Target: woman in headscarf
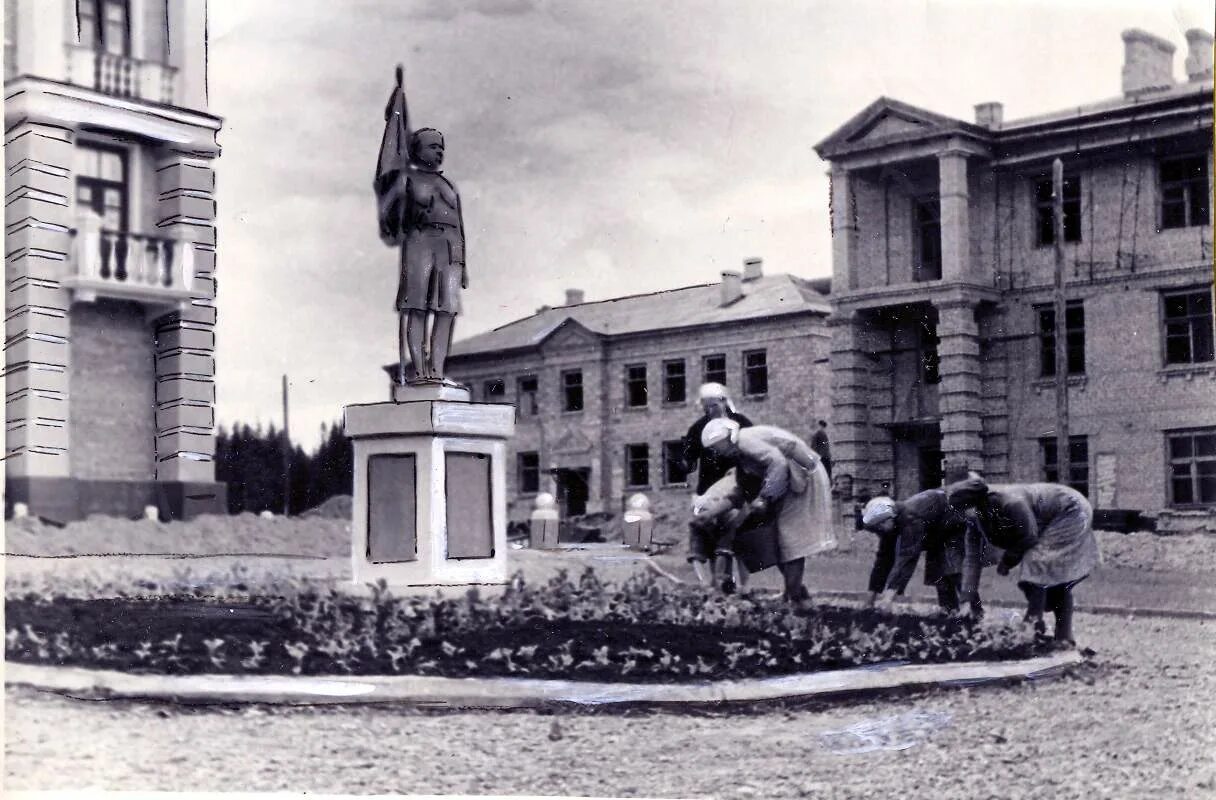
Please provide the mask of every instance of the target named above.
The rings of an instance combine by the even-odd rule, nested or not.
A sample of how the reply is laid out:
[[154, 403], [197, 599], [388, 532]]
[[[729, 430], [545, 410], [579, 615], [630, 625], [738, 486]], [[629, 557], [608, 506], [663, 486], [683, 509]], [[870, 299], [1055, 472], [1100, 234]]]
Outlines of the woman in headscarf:
[[[880, 536], [880, 542], [870, 580], [870, 603], [888, 606], [897, 594], [902, 594], [910, 581], [920, 555], [925, 554], [924, 584], [935, 587], [940, 608], [950, 614], [959, 611], [967, 521], [964, 514], [950, 506], [944, 489], [930, 489], [916, 494], [899, 503], [888, 496], [870, 500], [862, 511], [862, 527]], [[970, 600], [971, 611], [978, 616], [983, 612], [977, 595]]]
[[803, 582], [806, 557], [836, 547], [831, 526], [830, 484], [820, 459], [803, 440], [785, 430], [771, 426], [741, 427], [731, 419], [717, 418], [708, 422], [702, 433], [702, 445], [719, 459], [735, 467], [739, 475], [760, 479], [754, 492], [741, 480], [736, 502], [746, 515], [737, 526], [738, 533], [759, 527], [776, 527], [776, 552], [770, 557], [749, 558], [741, 553], [741, 560], [750, 572], [777, 564], [784, 578], [786, 599], [795, 602], [805, 600], [808, 594]]
[[727, 593], [734, 591], [732, 533], [738, 515], [730, 513], [736, 504], [733, 498], [738, 490], [735, 474], [731, 474], [731, 465], [723, 463], [702, 446], [702, 432], [710, 420], [720, 418], [733, 420], [744, 428], [752, 426], [752, 422], [744, 415], [736, 411], [725, 386], [717, 383], [706, 383], [700, 387], [699, 396], [703, 414], [690, 428], [683, 440], [683, 460], [687, 473], [697, 470], [696, 489], [692, 500], [693, 514], [689, 529], [689, 561], [703, 586], [715, 581]]
[[1027, 599], [1026, 620], [1034, 625], [1036, 633], [1045, 635], [1044, 612], [1051, 609], [1055, 617], [1055, 641], [1063, 646], [1073, 646], [1073, 588], [1088, 576], [1100, 561], [1099, 548], [1092, 529], [1093, 512], [1090, 504], [1083, 495], [1067, 486], [1045, 483], [990, 486], [975, 474], [967, 479], [953, 484], [947, 490], [950, 504], [959, 509], [975, 508], [978, 525], [969, 528], [966, 537], [962, 595], [967, 601], [975, 596], [983, 548], [987, 542], [1005, 551], [997, 567], [998, 575], [1008, 575], [1016, 566], [1018, 585]]

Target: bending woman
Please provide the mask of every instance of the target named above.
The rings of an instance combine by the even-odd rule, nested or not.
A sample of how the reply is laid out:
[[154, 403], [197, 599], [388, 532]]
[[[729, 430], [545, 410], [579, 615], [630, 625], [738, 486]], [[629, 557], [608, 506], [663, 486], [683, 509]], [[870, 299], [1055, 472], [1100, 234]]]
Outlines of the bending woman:
[[991, 486], [975, 476], [948, 487], [949, 503], [957, 509], [975, 508], [978, 526], [969, 526], [966, 537], [962, 598], [969, 600], [975, 597], [985, 543], [1004, 549], [1004, 554], [996, 568], [999, 575], [1008, 575], [1016, 566], [1018, 585], [1028, 600], [1026, 618], [1040, 635], [1045, 635], [1044, 611], [1051, 610], [1055, 617], [1054, 639], [1061, 645], [1073, 645], [1073, 588], [1088, 576], [1101, 560], [1098, 545], [1092, 530], [1093, 511], [1089, 502], [1077, 491], [1063, 485], [1044, 483]]
[[[803, 582], [806, 556], [835, 548], [835, 540], [831, 529], [830, 484], [820, 459], [803, 440], [785, 430], [771, 426], [757, 426], [743, 429], [733, 420], [718, 418], [707, 423], [702, 435], [702, 443], [718, 457], [735, 467], [739, 476], [740, 494], [737, 501], [747, 513], [738, 528], [776, 525], [776, 562], [784, 578], [786, 599], [796, 602], [805, 600], [808, 594]], [[744, 479], [749, 475], [760, 479], [760, 485], [753, 495]], [[744, 565], [751, 572], [772, 564], [753, 563]]]

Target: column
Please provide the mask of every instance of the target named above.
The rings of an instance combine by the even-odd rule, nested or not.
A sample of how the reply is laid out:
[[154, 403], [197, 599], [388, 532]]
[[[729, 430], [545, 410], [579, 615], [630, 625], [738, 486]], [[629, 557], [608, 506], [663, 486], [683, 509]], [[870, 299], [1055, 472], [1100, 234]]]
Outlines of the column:
[[967, 154], [958, 150], [948, 150], [939, 154], [939, 183], [942, 271], [942, 280], [947, 281], [958, 281], [967, 279], [970, 274], [970, 254], [971, 250], [967, 161]]
[[72, 268], [71, 169], [73, 150], [73, 133], [61, 127], [23, 121], [5, 132], [5, 162], [8, 179], [5, 244], [6, 260], [5, 310], [6, 330], [4, 375], [6, 384], [6, 480], [10, 501], [28, 503], [34, 513], [53, 519], [71, 519], [74, 513], [69, 492], [69, 438], [70, 291], [63, 285]]
[[182, 254], [183, 263], [174, 265], [175, 273], [183, 276], [192, 293], [187, 305], [181, 310], [160, 319], [156, 326], [156, 377], [157, 481], [214, 482], [215, 325], [216, 321], [215, 230], [214, 176], [209, 160], [169, 152], [157, 162], [157, 232], [180, 242], [173, 252]]
[[855, 263], [857, 250], [857, 234], [856, 205], [850, 172], [842, 168], [833, 166], [830, 175], [830, 216], [832, 239], [833, 272], [832, 291], [837, 293], [857, 288], [857, 272]]
[[967, 301], [948, 301], [935, 304], [939, 316], [938, 325], [940, 371], [939, 406], [942, 447], [948, 481], [969, 470], [983, 471], [983, 459], [980, 341], [975, 303]]
[[841, 475], [852, 476], [854, 493], [868, 483], [869, 435], [869, 359], [863, 348], [864, 335], [860, 315], [854, 312], [835, 309], [828, 322], [831, 339], [830, 365], [832, 376], [832, 428], [831, 445], [834, 464], [833, 469], [834, 478]]

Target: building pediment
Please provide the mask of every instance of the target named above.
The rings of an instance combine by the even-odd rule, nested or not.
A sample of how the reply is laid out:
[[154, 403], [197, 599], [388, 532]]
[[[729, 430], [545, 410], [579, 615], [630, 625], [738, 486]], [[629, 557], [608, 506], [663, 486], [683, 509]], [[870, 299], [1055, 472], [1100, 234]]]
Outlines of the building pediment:
[[560, 434], [552, 447], [552, 453], [556, 455], [574, 455], [588, 453], [594, 448], [589, 438], [577, 429], [570, 428]]
[[543, 338], [540, 344], [541, 349], [548, 352], [557, 352], [574, 349], [587, 348], [596, 348], [600, 346], [600, 336], [587, 328], [572, 318], [567, 318]]
[[815, 149], [822, 158], [829, 159], [853, 151], [920, 139], [926, 137], [962, 133], [983, 134], [985, 129], [963, 121], [883, 97], [871, 104], [818, 144]]

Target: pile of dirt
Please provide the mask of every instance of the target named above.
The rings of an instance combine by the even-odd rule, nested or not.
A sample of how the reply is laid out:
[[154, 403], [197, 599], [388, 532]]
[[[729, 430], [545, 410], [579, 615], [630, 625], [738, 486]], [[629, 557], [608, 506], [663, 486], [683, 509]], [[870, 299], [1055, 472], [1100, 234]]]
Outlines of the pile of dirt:
[[318, 505], [304, 512], [300, 516], [306, 519], [316, 518], [350, 520], [352, 515], [353, 499], [350, 495], [336, 495], [329, 498]]
[[240, 554], [245, 555], [292, 555], [322, 557], [344, 556], [350, 552], [350, 519], [261, 517], [250, 512], [238, 515], [203, 515], [188, 521], [161, 522], [150, 520], [132, 520], [97, 515], [60, 527], [45, 524], [34, 518], [11, 520], [6, 525], [6, 553], [10, 555], [47, 556], [130, 554], [204, 555]]

